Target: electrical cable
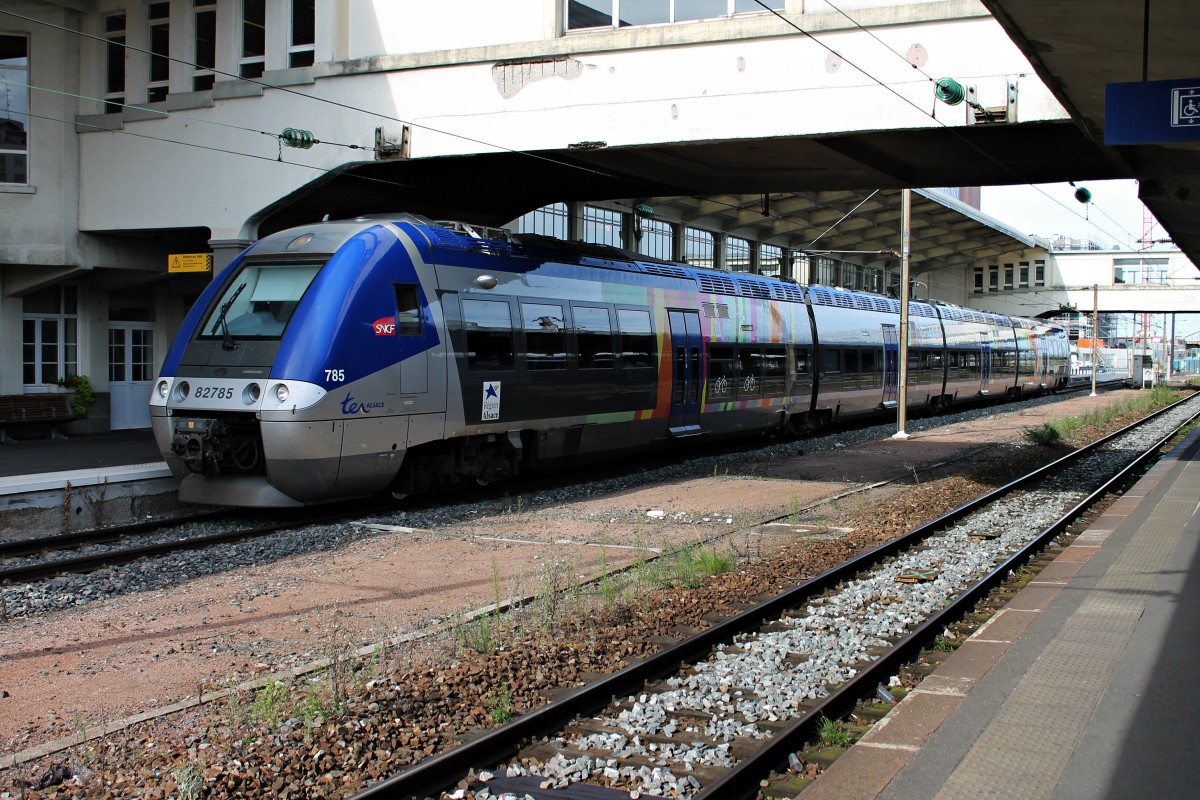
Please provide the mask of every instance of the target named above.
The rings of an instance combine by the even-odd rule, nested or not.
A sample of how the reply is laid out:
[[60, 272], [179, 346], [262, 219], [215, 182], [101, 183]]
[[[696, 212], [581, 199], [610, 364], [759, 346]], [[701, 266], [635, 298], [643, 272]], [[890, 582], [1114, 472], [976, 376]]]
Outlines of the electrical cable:
[[[1028, 186], [1042, 193], [1045, 197], [1078, 217], [1078, 212], [1050, 195], [1009, 165], [1002, 162], [962, 135], [954, 128], [937, 119], [935, 115], [929, 113], [884, 82], [857, 65], [843, 54], [834, 50], [811, 33], [805, 30], [778, 11], [765, 4], [762, 0], [753, 0], [761, 7], [829, 52], [835, 54], [853, 68], [917, 110], [929, 117], [961, 142], [974, 150], [996, 166], [1018, 178], [1020, 185]], [[1085, 217], [1084, 220], [1115, 241], [1120, 239]], [[892, 49], [888, 45], [872, 35], [882, 45], [909, 64], [908, 60]], [[837, 11], [861, 29], [866, 30], [846, 13], [835, 7]], [[834, 6], [826, 0], [827, 5]]]

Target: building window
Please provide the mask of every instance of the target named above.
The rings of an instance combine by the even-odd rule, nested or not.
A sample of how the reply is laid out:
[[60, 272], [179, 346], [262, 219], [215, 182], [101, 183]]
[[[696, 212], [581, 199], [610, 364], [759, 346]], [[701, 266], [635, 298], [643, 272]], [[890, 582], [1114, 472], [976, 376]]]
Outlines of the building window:
[[816, 283], [821, 285], [830, 286], [837, 286], [841, 285], [841, 277], [840, 262], [828, 256], [816, 256], [815, 263]]
[[206, 91], [212, 89], [215, 81], [216, 51], [216, 0], [194, 0], [194, 54], [193, 91]]
[[1015, 268], [1013, 264], [1006, 264], [1004, 267], [1004, 279], [1003, 288], [1010, 291], [1014, 286]]
[[750, 241], [735, 237], [726, 237], [724, 241], [724, 262], [726, 271], [747, 272], [751, 271], [750, 246]]
[[53, 286], [23, 297], [23, 383], [27, 386], [54, 384], [78, 372], [78, 312], [76, 286]]
[[1114, 283], [1135, 284], [1139, 283], [1165, 285], [1168, 281], [1169, 259], [1164, 257], [1127, 257], [1113, 259], [1114, 269]]
[[690, 265], [705, 268], [713, 268], [714, 264], [715, 251], [712, 233], [701, 229], [687, 227], [684, 232], [683, 243], [683, 260]]
[[760, 244], [759, 273], [765, 276], [778, 276], [782, 274], [783, 250], [778, 246], [767, 244]]
[[315, 0], [291, 0], [291, 17], [290, 40], [288, 52], [288, 68], [313, 66], [315, 58]]
[[566, 203], [556, 203], [535, 210], [518, 218], [513, 225], [516, 233], [521, 234], [536, 234], [564, 240], [568, 238], [568, 219], [569, 211]]
[[593, 243], [606, 245], [619, 248], [623, 246], [622, 237], [622, 213], [613, 210], [591, 206], [585, 206], [583, 210], [583, 241]]
[[1029, 286], [1030, 273], [1029, 262], [1020, 262], [1019, 273], [1019, 288], [1028, 288]]
[[0, 35], [0, 184], [28, 184], [29, 56], [29, 42], [26, 37], [17, 35]]
[[989, 269], [989, 292], [995, 292], [999, 290], [999, 266], [991, 266]]
[[149, 24], [149, 49], [151, 53], [147, 87], [147, 102], [157, 102], [165, 100], [169, 91], [170, 63], [170, 2], [155, 2], [149, 4], [147, 13]]
[[[754, 0], [565, 0], [567, 30], [574, 30], [603, 27], [623, 27], [709, 19], [727, 18], [735, 14], [764, 13], [764, 7]], [[765, 0], [765, 4], [772, 9], [783, 11], [786, 0]]]
[[673, 248], [674, 228], [670, 223], [655, 219], [639, 219], [641, 234], [637, 249], [640, 254], [665, 260], [673, 260]]
[[106, 54], [105, 75], [104, 113], [120, 113], [125, 102], [126, 66], [126, 18], [124, 14], [113, 14], [104, 17], [103, 23], [106, 42], [105, 49]]
[[1045, 260], [1036, 260], [1034, 263], [1034, 287], [1041, 287], [1045, 286]]
[[974, 269], [974, 293], [983, 293], [984, 289], [984, 270], [982, 266], [976, 266]]
[[265, 0], [243, 0], [242, 13], [242, 54], [239, 60], [239, 75], [243, 78], [257, 79], [261, 77], [265, 70], [265, 25], [266, 21]]

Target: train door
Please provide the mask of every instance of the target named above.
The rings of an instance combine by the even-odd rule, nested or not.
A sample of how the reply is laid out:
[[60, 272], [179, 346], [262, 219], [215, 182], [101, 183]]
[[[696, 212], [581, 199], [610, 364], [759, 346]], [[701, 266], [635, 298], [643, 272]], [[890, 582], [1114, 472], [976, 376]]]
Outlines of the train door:
[[669, 419], [669, 433], [673, 436], [683, 436], [699, 433], [700, 389], [702, 385], [702, 337], [698, 311], [668, 310], [672, 354], [672, 395]]
[[988, 394], [991, 380], [991, 370], [992, 364], [990, 342], [987, 333], [982, 333], [980, 345], [980, 386], [979, 390], [981, 394]]
[[883, 394], [882, 403], [884, 407], [893, 407], [897, 404], [899, 351], [898, 342], [898, 330], [896, 325], [882, 324], [883, 346]]

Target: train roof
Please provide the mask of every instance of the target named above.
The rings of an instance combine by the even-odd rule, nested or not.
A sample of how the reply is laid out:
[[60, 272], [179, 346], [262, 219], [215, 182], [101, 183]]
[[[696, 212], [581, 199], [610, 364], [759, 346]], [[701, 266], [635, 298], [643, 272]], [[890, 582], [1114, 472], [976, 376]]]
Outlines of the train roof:
[[[253, 245], [254, 256], [287, 253], [331, 253], [358, 233], [380, 223], [405, 224], [419, 228], [433, 248], [528, 259], [533, 262], [548, 261], [695, 281], [701, 292], [800, 303], [807, 301], [816, 305], [899, 314], [899, 300], [879, 294], [817, 284], [800, 285], [790, 279], [723, 271], [668, 261], [603, 244], [564, 240], [537, 234], [515, 234], [506, 229], [486, 227], [457, 221], [436, 221], [415, 213], [369, 214], [352, 219], [324, 222], [274, 233]], [[1031, 328], [1040, 322], [981, 311], [938, 301], [910, 301], [910, 315]], [[298, 245], [302, 236], [310, 234], [311, 238]]]

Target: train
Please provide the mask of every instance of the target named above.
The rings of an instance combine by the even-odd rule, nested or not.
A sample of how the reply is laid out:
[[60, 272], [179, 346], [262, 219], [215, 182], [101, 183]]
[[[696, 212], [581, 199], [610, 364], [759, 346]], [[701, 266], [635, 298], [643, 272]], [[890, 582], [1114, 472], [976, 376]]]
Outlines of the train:
[[267, 235], [244, 251], [210, 283], [189, 311], [163, 362], [149, 399], [152, 428], [163, 457], [180, 481], [179, 500], [212, 505], [291, 507], [386, 494], [398, 497], [508, 479], [522, 473], [714, 438], [770, 434], [801, 434], [839, 421], [892, 413], [902, 401], [913, 411], [939, 411], [967, 398], [1004, 398], [1059, 390], [1069, 383], [1069, 342], [1065, 330], [1038, 320], [992, 314], [937, 302], [910, 302], [906, 397], [899, 397], [899, 302], [887, 296], [654, 259], [619, 249], [393, 213], [309, 224]]

